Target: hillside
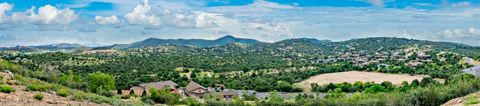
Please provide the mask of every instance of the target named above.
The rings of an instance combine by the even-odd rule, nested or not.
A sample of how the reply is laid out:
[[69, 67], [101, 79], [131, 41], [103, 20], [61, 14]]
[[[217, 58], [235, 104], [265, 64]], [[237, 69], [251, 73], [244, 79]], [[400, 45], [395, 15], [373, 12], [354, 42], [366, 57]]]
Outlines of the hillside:
[[237, 38], [228, 35], [218, 39], [214, 40], [193, 39], [165, 39], [149, 38], [142, 41], [135, 42], [130, 44], [116, 44], [111, 46], [101, 47], [98, 48], [104, 48], [125, 49], [134, 48], [145, 47], [153, 46], [166, 45], [187, 46], [204, 47], [209, 47], [220, 46], [232, 43], [253, 44], [260, 43], [262, 43], [258, 41], [253, 39], [249, 39]]
[[[23, 71], [11, 70], [26, 76], [82, 90], [104, 95], [110, 94], [102, 92], [97, 92], [88, 85], [95, 84], [89, 82], [94, 75], [103, 76], [97, 78], [107, 78], [109, 83], [107, 90], [117, 89], [123, 91], [145, 83], [165, 81], [171, 81], [181, 86], [188, 86], [191, 80], [200, 85], [207, 87], [214, 87], [221, 85], [228, 89], [254, 91], [263, 93], [277, 91], [290, 93], [311, 92], [326, 93], [330, 95], [358, 92], [360, 96], [374, 95], [379, 98], [394, 97], [399, 98], [390, 102], [397, 103], [401, 101], [409, 104], [426, 105], [437, 105], [445, 102], [449, 99], [477, 91], [472, 84], [480, 80], [471, 76], [462, 74], [461, 70], [472, 66], [462, 61], [462, 58], [477, 56], [479, 48], [461, 44], [399, 38], [390, 38], [386, 37], [355, 39], [346, 41], [336, 42], [306, 38], [288, 39], [271, 43], [254, 43], [248, 44], [239, 42], [235, 42], [237, 38], [227, 36], [216, 40], [202, 40], [202, 42], [216, 42], [217, 46], [198, 47], [189, 44], [204, 44], [189, 40], [184, 42], [180, 40], [167, 41], [156, 39], [149, 39], [139, 42], [128, 44], [120, 49], [100, 48], [75, 53], [61, 52], [52, 52], [29, 54], [4, 52], [1, 57], [7, 61], [33, 71]], [[330, 73], [346, 72], [344, 71], [360, 71], [397, 74], [430, 76], [424, 78], [411, 81], [412, 84], [406, 84], [402, 81], [400, 86], [394, 86], [397, 82], [393, 83], [388, 80], [378, 80], [383, 82], [374, 83], [370, 82], [363, 82], [360, 86], [355, 80], [348, 83], [325, 82], [317, 84], [311, 83], [312, 89], [304, 89], [294, 84], [304, 81], [313, 76]], [[353, 103], [348, 96], [326, 99], [321, 96], [306, 99], [318, 99], [325, 103], [337, 104], [335, 100]], [[439, 96], [438, 100], [425, 102], [418, 102], [431, 95]], [[444, 84], [431, 80], [435, 78], [446, 79], [450, 83]], [[419, 99], [412, 101], [403, 101], [408, 95]], [[427, 89], [437, 89], [442, 92], [424, 92]], [[441, 94], [443, 92], [450, 92], [455, 95]], [[372, 100], [377, 98], [364, 98], [361, 100]], [[364, 81], [376, 81], [377, 78]], [[165, 103], [162, 101], [154, 101], [158, 103]], [[121, 96], [125, 99], [130, 96]], [[352, 82], [357, 83], [354, 87]], [[142, 102], [152, 102], [146, 100]]]
[[1, 47], [0, 50], [5, 51], [10, 51], [27, 52], [38, 52], [55, 51], [59, 51], [70, 52], [76, 50], [78, 50], [89, 49], [90, 47], [85, 46], [78, 44], [60, 43], [58, 44], [45, 45], [33, 46], [25, 46], [7, 47]]

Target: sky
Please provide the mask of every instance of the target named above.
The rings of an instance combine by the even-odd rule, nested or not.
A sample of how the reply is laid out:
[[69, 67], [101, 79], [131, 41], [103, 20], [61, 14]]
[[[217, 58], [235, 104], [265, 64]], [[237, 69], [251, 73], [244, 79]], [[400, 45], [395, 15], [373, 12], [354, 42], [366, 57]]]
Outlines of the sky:
[[273, 42], [293, 38], [314, 38], [322, 40], [340, 41], [358, 38], [375, 37], [398, 37], [425, 40], [454, 42], [477, 46], [480, 46], [480, 0], [0, 0], [0, 47], [39, 45], [61, 43], [73, 43], [91, 46], [98, 46], [129, 43], [149, 38], [175, 39], [179, 38], [188, 39], [215, 39], [227, 35], [244, 38], [251, 38], [266, 42]]

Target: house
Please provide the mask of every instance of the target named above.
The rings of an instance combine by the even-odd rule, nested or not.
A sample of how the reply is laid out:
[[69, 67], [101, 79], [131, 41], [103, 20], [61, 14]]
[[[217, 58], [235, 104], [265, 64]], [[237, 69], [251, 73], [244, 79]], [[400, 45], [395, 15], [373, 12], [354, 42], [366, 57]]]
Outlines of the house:
[[187, 95], [197, 97], [203, 98], [203, 95], [207, 93], [209, 93], [208, 89], [200, 85], [195, 82], [191, 81], [185, 88], [185, 93], [187, 93]]
[[131, 92], [136, 96], [143, 96], [147, 95], [147, 89], [144, 88], [139, 86], [134, 86], [130, 88]]
[[172, 92], [181, 94], [183, 92], [180, 90], [176, 90], [177, 84], [172, 81], [163, 81], [161, 82], [157, 82], [147, 83], [139, 84], [139, 86], [130, 86], [129, 89], [125, 90], [120, 90], [117, 92], [112, 91], [112, 93], [116, 94], [127, 95], [144, 96], [149, 94], [148, 91], [149, 88], [153, 88], [157, 89], [168, 88], [172, 90]]
[[130, 95], [131, 91], [132, 90], [121, 90], [121, 95], [126, 96], [126, 95]]
[[147, 83], [139, 84], [139, 86], [144, 88], [147, 89], [150, 87], [152, 87], [157, 89], [168, 88], [173, 89], [177, 89], [175, 88], [179, 85], [177, 84], [172, 81], [163, 81], [161, 82], [157, 82]]
[[407, 64], [408, 66], [412, 67], [416, 67], [423, 64], [422, 62], [411, 62]]
[[230, 100], [234, 98], [232, 97], [239, 96], [239, 93], [236, 91], [220, 91], [222, 92], [217, 92], [213, 94], [221, 97], [225, 99], [226, 100]]

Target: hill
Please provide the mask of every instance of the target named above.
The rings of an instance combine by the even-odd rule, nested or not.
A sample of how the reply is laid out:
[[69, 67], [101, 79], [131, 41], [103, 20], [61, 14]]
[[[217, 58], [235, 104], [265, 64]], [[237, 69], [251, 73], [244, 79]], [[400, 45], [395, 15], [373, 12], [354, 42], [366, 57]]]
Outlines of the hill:
[[0, 48], [0, 50], [7, 50], [23, 52], [37, 52], [54, 51], [71, 51], [79, 49], [88, 49], [89, 47], [78, 44], [62, 43], [58, 43], [60, 44], [41, 45], [37, 46], [24, 46], [6, 47]]
[[260, 43], [262, 42], [252, 39], [237, 38], [229, 35], [215, 40], [194, 39], [167, 39], [149, 38], [142, 41], [140, 41], [128, 44], [117, 44], [109, 46], [103, 47], [99, 47], [105, 49], [105, 48], [124, 49], [134, 48], [145, 47], [153, 46], [166, 45], [186, 46], [205, 47], [209, 47], [220, 46], [233, 43], [252, 44]]

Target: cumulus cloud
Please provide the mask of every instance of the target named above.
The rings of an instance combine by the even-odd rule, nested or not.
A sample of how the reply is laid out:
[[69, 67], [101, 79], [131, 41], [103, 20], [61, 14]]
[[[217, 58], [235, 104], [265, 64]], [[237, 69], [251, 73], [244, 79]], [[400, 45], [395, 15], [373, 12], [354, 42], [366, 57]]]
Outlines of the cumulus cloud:
[[447, 38], [463, 38], [467, 37], [470, 38], [474, 37], [476, 38], [480, 37], [480, 29], [476, 28], [475, 28], [471, 27], [473, 28], [463, 29], [447, 29], [439, 33], [442, 35]]
[[153, 15], [149, 14], [151, 7], [148, 0], [144, 0], [143, 2], [143, 6], [142, 4], [137, 5], [130, 13], [128, 13], [124, 16], [130, 24], [151, 25], [156, 26], [157, 26], [161, 24], [160, 19], [157, 17]]
[[471, 5], [471, 3], [467, 1], [462, 1], [464, 2], [452, 3], [451, 6], [454, 7], [467, 7]]
[[368, 2], [375, 6], [384, 6], [384, 0], [368, 0]]
[[104, 25], [115, 25], [120, 23], [120, 21], [117, 17], [116, 15], [114, 15], [107, 17], [99, 16], [95, 16], [95, 20], [97, 24]]
[[76, 20], [78, 16], [79, 15], [75, 14], [73, 10], [67, 8], [65, 9], [57, 9], [56, 7], [49, 5], [45, 5], [45, 6], [38, 8], [38, 13], [39, 14], [35, 13], [35, 6], [30, 9], [24, 12], [16, 12], [11, 15], [12, 22], [28, 24], [69, 24]]
[[5, 2], [3, 3], [1, 3], [0, 6], [0, 23], [1, 23], [7, 20], [7, 16], [5, 12], [8, 11], [10, 11], [11, 10], [13, 6], [12, 5]]
[[271, 2], [270, 2], [263, 0], [257, 0], [252, 4], [250, 4], [254, 7], [267, 8], [285, 9], [289, 9], [294, 7], [293, 6], [283, 5]]

